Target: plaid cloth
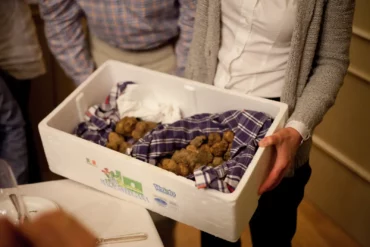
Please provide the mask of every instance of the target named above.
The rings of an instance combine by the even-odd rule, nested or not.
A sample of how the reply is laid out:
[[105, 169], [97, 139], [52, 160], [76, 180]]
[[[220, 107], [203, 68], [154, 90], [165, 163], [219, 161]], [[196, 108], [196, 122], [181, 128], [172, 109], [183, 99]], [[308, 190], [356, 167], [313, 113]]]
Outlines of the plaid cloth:
[[156, 164], [163, 158], [171, 154], [176, 150], [186, 147], [193, 138], [200, 135], [209, 134], [213, 132], [221, 133], [231, 129], [235, 134], [231, 150], [231, 159], [216, 168], [204, 166], [194, 172], [195, 173], [187, 178], [195, 180], [195, 185], [199, 188], [210, 188], [218, 190], [225, 193], [233, 192], [244, 174], [258, 148], [258, 143], [265, 135], [271, 125], [273, 120], [264, 113], [244, 110], [245, 111], [230, 111], [220, 114], [199, 114], [176, 122], [168, 125], [160, 125], [154, 130], [136, 143], [133, 147], [131, 155], [138, 159], [152, 164]]
[[132, 82], [121, 82], [111, 89], [110, 93], [107, 97], [104, 103], [90, 107], [84, 115], [85, 121], [80, 123], [74, 130], [74, 134], [82, 138], [93, 142], [100, 145], [105, 146], [107, 141], [108, 136], [111, 131], [114, 130], [116, 124], [120, 119], [119, 113], [117, 109], [116, 99], [124, 92], [128, 84], [135, 84]]
[[45, 22], [45, 33], [51, 50], [67, 74], [78, 84], [85, 80], [94, 71], [94, 63], [92, 59], [86, 42], [81, 19], [87, 17], [89, 31], [101, 40], [118, 49], [138, 51], [152, 49], [168, 43], [172, 39], [177, 38], [176, 51], [178, 75], [182, 75], [185, 67], [188, 52], [192, 38], [196, 6], [196, 0], [127, 0], [121, 1], [83, 0], [39, 0], [40, 13]]
[[[227, 130], [232, 130], [235, 134], [234, 140], [231, 150], [231, 159], [216, 168], [204, 166], [197, 170], [187, 178], [195, 180], [195, 185], [199, 188], [210, 188], [218, 190], [225, 193], [233, 192], [244, 174], [258, 148], [258, 143], [265, 135], [272, 123], [273, 119], [264, 113], [252, 111], [237, 111], [233, 110], [220, 114], [199, 114], [167, 125], [161, 124], [137, 142], [132, 149], [131, 156], [148, 163], [155, 165], [163, 158], [172, 154], [176, 151], [187, 146], [191, 140], [200, 135], [207, 135], [213, 132], [222, 133]], [[116, 103], [116, 99], [123, 94], [127, 86], [134, 82], [120, 82], [111, 91], [104, 103], [90, 107], [85, 115], [85, 122], [80, 123], [75, 129], [74, 134], [82, 138], [93, 142], [100, 145], [105, 146], [107, 141], [108, 135], [115, 127], [115, 125], [120, 119]]]

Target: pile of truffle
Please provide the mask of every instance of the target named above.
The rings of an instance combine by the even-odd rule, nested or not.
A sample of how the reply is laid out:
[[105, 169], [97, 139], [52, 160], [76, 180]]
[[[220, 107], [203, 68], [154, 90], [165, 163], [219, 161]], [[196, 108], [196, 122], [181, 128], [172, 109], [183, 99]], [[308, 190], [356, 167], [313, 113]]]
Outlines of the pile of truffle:
[[229, 130], [224, 132], [222, 136], [217, 133], [212, 133], [207, 136], [202, 135], [197, 137], [193, 139], [187, 147], [177, 151], [173, 154], [171, 158], [166, 158], [162, 160], [159, 165], [161, 168], [174, 173], [178, 175], [186, 177], [202, 166], [209, 166], [216, 167], [220, 165], [226, 161], [230, 159], [230, 152], [232, 143], [234, 138], [234, 133]]
[[[116, 124], [115, 131], [110, 132], [108, 136], [108, 142], [105, 146], [113, 150], [118, 151], [122, 153], [127, 154], [127, 150], [136, 142], [157, 126], [157, 124], [152, 122], [141, 121], [134, 117], [125, 117]], [[132, 139], [134, 141], [127, 142]]]

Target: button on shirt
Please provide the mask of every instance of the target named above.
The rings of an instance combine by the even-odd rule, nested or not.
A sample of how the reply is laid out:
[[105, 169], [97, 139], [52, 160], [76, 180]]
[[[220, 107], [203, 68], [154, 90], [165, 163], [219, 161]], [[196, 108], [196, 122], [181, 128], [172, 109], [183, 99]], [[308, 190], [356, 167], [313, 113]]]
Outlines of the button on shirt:
[[[295, 23], [297, 11], [297, 0], [221, 0], [222, 8], [222, 41], [218, 56], [219, 61], [214, 82], [215, 86], [261, 97], [270, 98], [280, 97], [285, 81], [285, 73], [291, 47], [291, 40]], [[291, 127], [295, 129], [300, 133], [304, 140], [308, 139], [310, 135], [308, 130], [304, 124], [296, 121], [288, 122], [286, 127]]]
[[284, 83], [284, 76], [290, 50], [290, 46], [296, 15], [296, 0], [222, 0], [222, 44], [218, 55], [219, 61], [216, 76], [214, 83], [217, 86], [263, 97], [280, 97]]

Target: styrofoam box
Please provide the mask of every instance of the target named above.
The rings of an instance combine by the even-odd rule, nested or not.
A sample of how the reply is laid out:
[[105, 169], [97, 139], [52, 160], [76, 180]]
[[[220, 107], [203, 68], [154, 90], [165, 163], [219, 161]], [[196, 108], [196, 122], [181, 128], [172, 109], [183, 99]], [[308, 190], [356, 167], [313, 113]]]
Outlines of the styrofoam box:
[[[88, 107], [103, 102], [113, 86], [122, 81], [132, 81], [140, 85], [146, 86], [148, 99], [158, 100], [179, 106], [184, 117], [200, 113], [219, 113], [231, 110], [240, 110], [244, 109], [265, 112], [273, 117], [274, 121], [267, 134], [270, 135], [283, 126], [287, 117], [287, 105], [282, 103], [249, 96], [229, 90], [224, 90], [211, 86], [115, 61], [108, 61], [96, 71], [41, 122], [39, 128], [45, 152], [51, 171], [55, 173], [120, 198], [140, 205], [167, 217], [194, 227], [229, 241], [236, 241], [248, 225], [250, 219], [256, 208], [259, 197], [257, 193], [259, 187], [269, 170], [269, 162], [272, 148], [259, 148], [256, 154], [235, 191], [229, 194], [210, 189], [206, 190], [197, 189], [192, 181], [130, 157], [75, 136], [71, 134], [76, 126], [83, 120], [83, 116]], [[110, 177], [105, 174], [113, 175], [113, 179]]]

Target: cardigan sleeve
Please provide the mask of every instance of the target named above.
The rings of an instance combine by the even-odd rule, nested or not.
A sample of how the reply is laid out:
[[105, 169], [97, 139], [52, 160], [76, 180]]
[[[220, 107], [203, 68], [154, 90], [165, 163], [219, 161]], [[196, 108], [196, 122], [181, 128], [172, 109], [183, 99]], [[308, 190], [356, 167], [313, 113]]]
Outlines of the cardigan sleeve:
[[333, 106], [339, 90], [343, 83], [344, 77], [347, 71], [349, 64], [349, 49], [352, 32], [352, 26], [354, 11], [354, 0], [327, 0], [326, 9], [324, 10], [323, 23], [320, 40], [317, 49], [310, 78], [300, 97], [297, 99], [296, 106], [288, 122], [294, 121], [303, 123], [310, 132], [320, 123], [328, 110]]

